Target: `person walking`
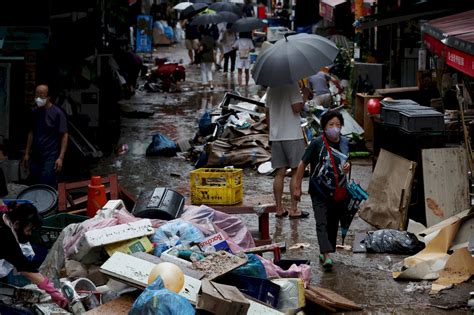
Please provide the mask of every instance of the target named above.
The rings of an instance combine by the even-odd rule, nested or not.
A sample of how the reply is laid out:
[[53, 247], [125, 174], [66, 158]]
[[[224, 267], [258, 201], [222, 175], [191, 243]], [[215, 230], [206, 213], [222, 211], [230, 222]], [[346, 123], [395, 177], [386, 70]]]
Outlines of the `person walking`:
[[49, 90], [48, 85], [40, 85], [36, 88], [35, 101], [37, 106], [32, 113], [32, 121], [30, 125], [23, 163], [24, 167], [30, 171], [30, 179], [33, 184], [45, 184], [57, 188], [58, 175], [63, 166], [63, 162], [68, 143], [68, 136], [67, 121], [64, 113], [50, 101]]
[[189, 20], [185, 20], [184, 24], [185, 32], [185, 46], [188, 51], [188, 55], [190, 60], [190, 65], [196, 64], [200, 64], [200, 60], [197, 60], [196, 52], [199, 48], [199, 32], [197, 26], [193, 25], [191, 25]]
[[224, 60], [223, 73], [227, 73], [229, 69], [229, 60], [230, 62], [230, 73], [233, 74], [235, 69], [236, 57], [236, 50], [232, 47], [236, 40], [236, 34], [231, 30], [232, 24], [228, 23], [225, 31], [221, 33], [220, 41], [222, 45], [224, 56]]
[[[28, 243], [33, 231], [37, 228], [41, 226], [41, 219], [35, 206], [31, 204], [17, 204], [13, 202], [8, 205], [8, 209], [1, 208], [0, 229], [0, 238], [2, 242], [2, 249], [0, 252], [0, 261], [4, 261], [2, 265], [10, 271], [14, 269], [34, 284], [49, 294], [54, 302], [64, 309], [67, 305], [68, 301], [52, 283], [48, 278], [39, 273], [34, 264], [25, 257], [19, 244]], [[7, 276], [2, 274], [1, 277]]]
[[349, 142], [347, 138], [341, 135], [341, 128], [344, 122], [341, 112], [330, 110], [323, 114], [320, 121], [323, 132], [321, 136], [314, 138], [307, 148], [296, 171], [296, 178], [294, 182], [293, 193], [293, 198], [299, 201], [301, 197], [301, 189], [302, 179], [307, 165], [311, 164], [311, 170], [309, 184], [309, 191], [315, 216], [317, 236], [320, 249], [319, 259], [325, 270], [330, 270], [333, 265], [333, 260], [330, 256], [336, 249], [336, 243], [339, 224], [341, 217], [347, 209], [348, 196], [346, 187], [347, 185], [347, 176], [351, 167], [348, 161], [349, 151]]
[[255, 48], [252, 40], [252, 36], [250, 32], [243, 32], [239, 33], [239, 37], [233, 45], [233, 48], [237, 50], [237, 58], [238, 78], [238, 82], [241, 87], [242, 85], [242, 74], [245, 70], [245, 85], [248, 86], [250, 75], [249, 76], [250, 62], [250, 52], [254, 52]]
[[216, 46], [214, 38], [211, 33], [211, 30], [201, 25], [199, 28], [201, 35], [201, 40], [199, 48], [201, 61], [200, 65], [201, 77], [202, 85], [205, 87], [209, 86], [212, 91], [214, 88], [213, 83], [213, 79], [212, 66], [215, 60], [215, 48]]
[[304, 97], [301, 95], [298, 83], [268, 88], [266, 96], [266, 116], [269, 129], [269, 140], [271, 143], [271, 159], [272, 167], [277, 171], [273, 183], [273, 192], [276, 204], [276, 217], [280, 218], [289, 215], [289, 219], [304, 218], [309, 216], [308, 212], [298, 210], [297, 206], [298, 201], [292, 197], [290, 211], [285, 210], [282, 203], [282, 199], [286, 169], [291, 168], [290, 192], [293, 196], [293, 189], [296, 178], [295, 171], [303, 155], [305, 148], [305, 141], [301, 127], [300, 114], [304, 106]]
[[329, 83], [332, 79], [329, 73], [329, 67], [322, 67], [318, 73], [310, 77], [309, 78], [309, 85], [312, 91], [314, 96], [314, 100], [316, 101], [317, 105], [321, 105], [326, 108], [330, 108], [332, 104], [332, 96], [329, 87]]

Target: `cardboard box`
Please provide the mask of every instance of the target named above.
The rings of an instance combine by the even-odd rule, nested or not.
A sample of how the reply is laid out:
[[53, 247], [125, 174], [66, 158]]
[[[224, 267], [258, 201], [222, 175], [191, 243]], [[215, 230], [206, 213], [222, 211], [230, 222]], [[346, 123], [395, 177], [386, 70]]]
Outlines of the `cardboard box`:
[[153, 250], [153, 246], [147, 236], [143, 237], [107, 245], [105, 247], [106, 252], [111, 256], [114, 252], [118, 251], [123, 253], [130, 254], [137, 252], [150, 252]]
[[197, 302], [196, 309], [200, 309], [208, 311], [215, 314], [238, 315], [246, 314], [250, 306], [250, 303], [236, 287], [220, 284], [203, 279]]
[[199, 242], [198, 247], [203, 251], [205, 251], [212, 247], [214, 247], [215, 251], [223, 250], [226, 251], [231, 252], [231, 251], [227, 242], [226, 241], [225, 236], [220, 232], [219, 232], [208, 237]]

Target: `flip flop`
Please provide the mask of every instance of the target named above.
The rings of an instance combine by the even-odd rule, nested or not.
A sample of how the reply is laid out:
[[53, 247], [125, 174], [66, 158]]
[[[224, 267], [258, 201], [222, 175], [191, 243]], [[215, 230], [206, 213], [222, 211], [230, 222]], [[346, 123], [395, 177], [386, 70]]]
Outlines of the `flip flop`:
[[277, 214], [275, 214], [275, 217], [280, 218], [287, 216], [289, 213], [288, 211], [284, 211], [283, 213], [279, 215]]
[[324, 262], [324, 256], [325, 255], [321, 254], [319, 256], [319, 261], [322, 265]]
[[330, 271], [332, 269], [333, 265], [333, 260], [331, 258], [327, 258], [324, 262], [323, 265], [323, 269], [324, 267], [325, 271]]
[[309, 217], [309, 213], [305, 211], [300, 211], [302, 212], [298, 215], [289, 215], [289, 219], [296, 219], [305, 218]]

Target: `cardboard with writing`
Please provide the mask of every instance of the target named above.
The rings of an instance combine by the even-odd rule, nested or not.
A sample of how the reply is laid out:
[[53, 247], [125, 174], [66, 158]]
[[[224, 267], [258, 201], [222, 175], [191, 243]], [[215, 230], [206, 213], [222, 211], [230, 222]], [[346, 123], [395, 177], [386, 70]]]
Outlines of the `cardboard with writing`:
[[216, 314], [237, 315], [241, 315], [246, 314], [250, 306], [250, 303], [236, 287], [220, 284], [206, 280], [203, 280], [199, 294], [196, 308]]

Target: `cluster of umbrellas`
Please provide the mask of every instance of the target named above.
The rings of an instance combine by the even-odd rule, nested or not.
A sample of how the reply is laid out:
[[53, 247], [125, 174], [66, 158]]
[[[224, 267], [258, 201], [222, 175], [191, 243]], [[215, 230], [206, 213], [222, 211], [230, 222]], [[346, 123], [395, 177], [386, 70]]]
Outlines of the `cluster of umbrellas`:
[[253, 17], [242, 17], [242, 8], [231, 2], [218, 2], [210, 4], [204, 2], [208, 0], [196, 0], [201, 2], [194, 3], [190, 2], [180, 2], [172, 8], [180, 12], [181, 19], [191, 19], [192, 17], [191, 25], [201, 25], [216, 24], [225, 22], [233, 24], [231, 30], [235, 32], [250, 32], [256, 29], [262, 28], [265, 24], [260, 19]]

